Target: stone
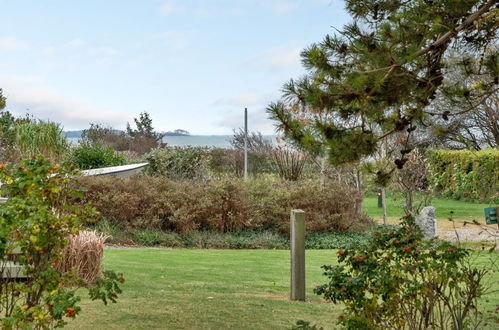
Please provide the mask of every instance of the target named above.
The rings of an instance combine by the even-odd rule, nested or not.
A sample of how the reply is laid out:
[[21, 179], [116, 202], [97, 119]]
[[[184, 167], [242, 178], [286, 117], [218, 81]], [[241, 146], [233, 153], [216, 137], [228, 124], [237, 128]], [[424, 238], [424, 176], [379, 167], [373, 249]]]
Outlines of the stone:
[[434, 239], [437, 235], [437, 222], [435, 216], [435, 207], [431, 206], [428, 206], [423, 208], [419, 215], [415, 216], [415, 222], [421, 229], [425, 239], [428, 240]]

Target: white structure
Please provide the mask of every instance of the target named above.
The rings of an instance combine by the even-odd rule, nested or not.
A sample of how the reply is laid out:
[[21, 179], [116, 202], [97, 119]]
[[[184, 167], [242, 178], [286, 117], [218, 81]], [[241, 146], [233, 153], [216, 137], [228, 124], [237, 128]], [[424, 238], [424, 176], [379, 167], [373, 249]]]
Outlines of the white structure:
[[108, 167], [93, 169], [85, 170], [81, 171], [81, 176], [96, 176], [107, 175], [124, 178], [128, 178], [133, 175], [139, 173], [144, 167], [148, 165], [148, 163], [140, 163], [138, 164], [134, 164], [119, 166]]

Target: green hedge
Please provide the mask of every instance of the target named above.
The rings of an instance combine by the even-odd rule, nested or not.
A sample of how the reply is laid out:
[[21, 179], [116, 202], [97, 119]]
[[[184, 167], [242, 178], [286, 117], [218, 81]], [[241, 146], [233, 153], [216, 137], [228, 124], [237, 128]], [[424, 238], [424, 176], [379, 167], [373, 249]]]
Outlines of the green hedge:
[[462, 150], [458, 151], [444, 150], [430, 150], [428, 153], [428, 164], [430, 172], [430, 180], [433, 184], [436, 192], [450, 198], [470, 200], [495, 203], [499, 203], [499, 150], [495, 149], [488, 149], [480, 151], [476, 151]]

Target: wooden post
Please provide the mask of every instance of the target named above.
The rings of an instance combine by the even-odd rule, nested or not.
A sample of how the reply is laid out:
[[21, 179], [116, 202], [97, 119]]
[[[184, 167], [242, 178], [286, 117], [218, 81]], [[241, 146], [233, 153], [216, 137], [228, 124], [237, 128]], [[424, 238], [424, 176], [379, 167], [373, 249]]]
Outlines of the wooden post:
[[386, 197], [386, 190], [384, 187], [381, 189], [382, 199], [383, 217], [383, 224], [386, 225], [387, 225], [387, 214]]
[[305, 301], [305, 212], [301, 210], [292, 210], [291, 213], [291, 266], [291, 300]]

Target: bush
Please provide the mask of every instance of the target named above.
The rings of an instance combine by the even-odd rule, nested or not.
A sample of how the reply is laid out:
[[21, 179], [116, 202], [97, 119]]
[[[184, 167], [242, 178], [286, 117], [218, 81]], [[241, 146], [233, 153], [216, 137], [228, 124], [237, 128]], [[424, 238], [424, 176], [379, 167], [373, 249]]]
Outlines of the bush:
[[499, 150], [495, 149], [488, 149], [475, 152], [467, 150], [456, 151], [444, 150], [432, 150], [428, 152], [428, 157], [430, 176], [430, 180], [434, 185], [436, 192], [440, 192], [442, 195], [456, 199], [462, 199], [475, 200], [485, 202], [499, 203]]
[[[67, 165], [55, 167], [41, 155], [21, 162], [13, 166], [0, 165], [0, 180], [5, 185], [1, 188], [0, 195], [9, 197], [0, 210], [0, 295], [0, 327], [4, 329], [46, 329], [56, 326], [61, 326], [66, 323], [64, 317], [73, 318], [81, 309], [76, 305], [80, 299], [76, 294], [76, 288], [85, 284], [73, 272], [61, 273], [55, 268], [62, 260], [62, 252], [68, 243], [68, 235], [76, 235], [79, 230], [79, 223], [95, 216], [95, 212], [92, 208], [75, 204], [76, 198], [81, 197], [81, 190], [75, 189], [72, 180], [77, 173]], [[120, 291], [118, 285], [119, 276], [112, 272], [105, 272], [90, 289], [91, 299], [114, 300]], [[15, 249], [21, 249], [17, 261], [24, 269], [27, 280], [19, 282], [9, 276], [5, 263]]]
[[173, 148], [157, 148], [152, 150], [146, 157], [146, 159], [149, 163], [147, 170], [148, 173], [155, 176], [166, 176], [172, 179], [199, 179], [205, 177], [207, 168], [208, 160], [207, 149], [200, 147], [185, 147], [183, 148], [175, 147]]
[[84, 144], [78, 146], [72, 150], [71, 156], [70, 158], [72, 163], [79, 168], [83, 170], [88, 169], [124, 165], [126, 162], [125, 156], [118, 153], [110, 147], [106, 147], [102, 145], [98, 144], [92, 145], [88, 144]]
[[421, 231], [412, 218], [406, 216], [400, 228], [388, 228], [377, 232], [367, 245], [353, 249], [337, 251], [339, 266], [322, 266], [330, 282], [315, 289], [316, 293], [335, 303], [345, 304], [344, 314], [339, 316], [339, 324], [348, 329], [426, 329], [430, 328], [445, 329], [464, 329], [470, 327], [472, 321], [479, 321], [478, 300], [485, 292], [482, 280], [489, 271], [473, 267], [468, 261], [468, 252], [446, 242], [424, 241]]
[[[210, 150], [209, 151], [209, 167], [213, 175], [220, 177], [220, 176], [243, 177], [244, 171], [244, 155], [243, 150], [215, 148]], [[277, 173], [276, 168], [273, 163], [269, 152], [258, 150], [248, 150], [248, 174], [253, 177], [256, 177], [262, 174], [270, 174]]]
[[162, 177], [152, 177], [144, 176], [127, 179], [98, 177], [86, 177], [81, 181], [87, 192], [84, 203], [91, 202], [99, 211], [103, 218], [112, 219], [125, 228], [170, 230], [181, 233], [187, 233], [197, 230], [211, 230], [219, 232], [230, 232], [246, 229], [275, 229], [287, 235], [289, 231], [289, 213], [292, 208], [300, 208], [306, 211], [308, 232], [335, 231], [353, 231], [363, 229], [370, 225], [369, 219], [355, 210], [354, 205], [362, 200], [362, 196], [355, 190], [330, 184], [323, 189], [316, 182], [290, 182], [278, 180], [255, 180], [245, 181], [237, 179], [225, 179], [207, 182], [175, 181]]

